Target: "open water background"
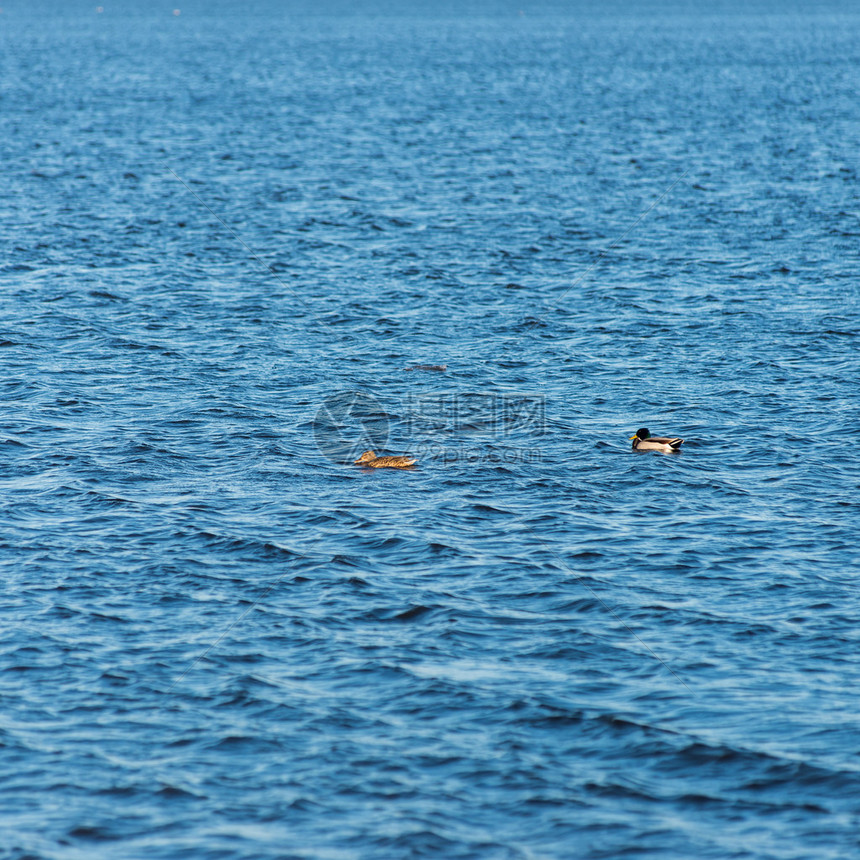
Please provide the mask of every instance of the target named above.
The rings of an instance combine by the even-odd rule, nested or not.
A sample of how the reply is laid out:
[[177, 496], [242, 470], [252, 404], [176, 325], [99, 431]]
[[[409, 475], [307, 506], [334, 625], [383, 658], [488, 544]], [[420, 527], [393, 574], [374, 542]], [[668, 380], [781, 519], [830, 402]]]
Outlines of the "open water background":
[[[860, 17], [837, 7], [631, 6], [490, 6], [326, 8], [223, 4], [123, 6], [8, 4], [0, 18], [0, 343], [2, 410], [0, 481], [0, 856], [12, 860], [60, 858], [843, 858], [860, 856], [860, 666], [858, 662], [860, 286], [858, 194]], [[414, 472], [363, 471], [342, 461], [366, 445], [421, 458]], [[631, 453], [628, 437], [640, 426], [687, 438], [679, 456]]]

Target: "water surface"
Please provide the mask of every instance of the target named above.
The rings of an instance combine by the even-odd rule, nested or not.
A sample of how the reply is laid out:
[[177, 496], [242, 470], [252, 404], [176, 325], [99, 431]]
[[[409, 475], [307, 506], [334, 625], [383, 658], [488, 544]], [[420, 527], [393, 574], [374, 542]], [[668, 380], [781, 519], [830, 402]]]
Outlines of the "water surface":
[[[860, 469], [856, 456], [860, 335], [857, 70], [860, 18], [850, 14], [660, 13], [607, 15], [523, 9], [311, 15], [275, 8], [186, 7], [135, 14], [109, 7], [30, 12], [10, 5], [0, 18], [0, 150], [4, 166], [0, 284], [2, 570], [0, 852], [11, 860], [69, 858], [845, 858], [860, 851], [857, 589]], [[632, 454], [628, 438], [640, 426], [686, 438], [678, 456]], [[420, 457], [416, 471], [361, 470], [348, 462], [365, 448]]]

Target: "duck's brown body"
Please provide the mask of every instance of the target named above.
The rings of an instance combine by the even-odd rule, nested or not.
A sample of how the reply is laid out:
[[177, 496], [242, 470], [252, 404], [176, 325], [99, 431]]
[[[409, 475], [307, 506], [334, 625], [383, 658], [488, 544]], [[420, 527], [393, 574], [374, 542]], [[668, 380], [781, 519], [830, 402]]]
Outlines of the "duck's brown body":
[[354, 462], [356, 464], [371, 468], [384, 468], [407, 469], [413, 467], [417, 461], [412, 458], [404, 456], [377, 456], [373, 450], [367, 450]]

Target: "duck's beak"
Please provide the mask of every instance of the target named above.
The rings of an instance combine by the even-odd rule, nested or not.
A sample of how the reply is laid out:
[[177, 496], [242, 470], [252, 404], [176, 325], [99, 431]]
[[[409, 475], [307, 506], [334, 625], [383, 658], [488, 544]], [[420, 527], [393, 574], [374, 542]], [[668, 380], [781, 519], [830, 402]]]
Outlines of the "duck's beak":
[[629, 440], [634, 440], [638, 437], [637, 436], [635, 433], [633, 436], [629, 437]]

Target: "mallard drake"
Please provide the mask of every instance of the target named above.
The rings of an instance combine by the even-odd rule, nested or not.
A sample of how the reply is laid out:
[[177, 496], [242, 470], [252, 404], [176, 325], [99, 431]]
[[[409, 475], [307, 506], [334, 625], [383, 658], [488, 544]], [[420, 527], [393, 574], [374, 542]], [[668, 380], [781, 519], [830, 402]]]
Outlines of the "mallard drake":
[[355, 461], [355, 464], [371, 468], [386, 468], [407, 469], [413, 467], [417, 461], [412, 458], [404, 456], [377, 456], [374, 451], [368, 450], [361, 454], [359, 458]]
[[633, 437], [629, 437], [632, 441], [632, 449], [639, 451], [658, 451], [666, 453], [670, 453], [677, 452], [684, 440], [682, 438], [652, 437], [647, 428], [640, 428]]

